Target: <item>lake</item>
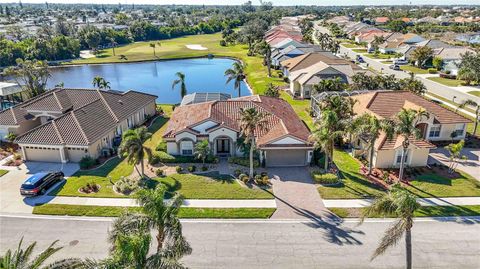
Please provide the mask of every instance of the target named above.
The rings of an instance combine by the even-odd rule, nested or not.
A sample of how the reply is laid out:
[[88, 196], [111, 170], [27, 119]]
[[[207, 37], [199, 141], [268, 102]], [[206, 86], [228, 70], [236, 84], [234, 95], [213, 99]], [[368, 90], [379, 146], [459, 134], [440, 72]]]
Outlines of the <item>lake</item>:
[[[214, 92], [229, 93], [234, 97], [238, 96], [238, 91], [234, 89], [234, 82], [226, 83], [225, 70], [231, 67], [234, 62], [232, 59], [218, 58], [211, 59], [203, 58], [197, 59], [189, 59], [147, 62], [133, 63], [99, 64], [60, 67], [51, 69], [52, 76], [49, 80], [48, 87], [53, 87], [58, 83], [63, 82], [66, 88], [93, 88], [92, 81], [95, 76], [99, 76], [110, 82], [111, 89], [125, 91], [132, 89], [143, 92], [153, 94], [158, 96], [157, 102], [173, 104], [181, 102], [179, 85], [172, 91], [172, 83], [176, 79], [175, 72], [183, 72], [185, 75], [186, 85], [188, 93], [199, 92]], [[242, 96], [251, 95], [246, 83], [242, 82], [241, 91]]]

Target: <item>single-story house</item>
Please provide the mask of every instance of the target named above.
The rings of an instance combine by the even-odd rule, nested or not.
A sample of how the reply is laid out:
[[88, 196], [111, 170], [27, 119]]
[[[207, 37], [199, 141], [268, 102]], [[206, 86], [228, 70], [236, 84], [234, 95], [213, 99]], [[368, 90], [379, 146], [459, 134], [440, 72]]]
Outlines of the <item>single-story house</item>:
[[255, 143], [259, 152], [260, 161], [269, 167], [276, 166], [305, 166], [310, 163], [313, 152], [313, 146], [308, 140], [310, 133], [307, 127], [299, 118], [291, 106], [285, 101], [278, 98], [255, 95], [236, 98], [224, 101], [216, 101], [180, 106], [174, 110], [163, 137], [167, 144], [167, 152], [172, 155], [190, 156], [194, 154], [195, 144], [201, 141], [207, 140], [214, 155], [219, 156], [243, 156], [238, 144], [241, 137], [240, 120], [241, 116], [240, 109], [245, 108], [255, 108], [266, 115], [267, 129], [255, 131]]
[[[429, 113], [429, 118], [420, 119], [416, 127], [422, 131], [422, 139], [411, 138], [411, 143], [407, 152], [405, 161], [407, 166], [426, 166], [430, 149], [435, 147], [430, 141], [448, 141], [464, 139], [466, 134], [466, 125], [472, 121], [420, 96], [406, 91], [376, 91], [374, 92], [361, 94], [352, 96], [353, 99], [357, 101], [354, 106], [354, 112], [358, 115], [369, 113], [381, 119], [393, 119], [402, 108], [408, 109], [423, 110]], [[403, 137], [396, 136], [389, 140], [383, 132], [375, 143], [374, 147], [373, 166], [379, 168], [388, 168], [399, 167], [401, 159]], [[367, 142], [360, 138], [356, 141], [352, 141], [355, 147], [354, 155], [358, 156], [363, 155], [368, 161], [370, 153]]]
[[389, 17], [379, 17], [375, 18], [375, 24], [378, 25], [382, 25], [386, 24], [390, 21]]
[[407, 34], [403, 34], [395, 33], [388, 37], [384, 43], [379, 45], [379, 51], [382, 53], [394, 53], [402, 51], [404, 52], [406, 47], [414, 45], [418, 43], [426, 40], [422, 37], [416, 34], [409, 33]]
[[89, 89], [72, 89], [56, 88], [29, 100], [8, 110], [0, 112], [0, 128], [6, 128], [18, 135], [15, 141], [20, 147], [22, 158], [26, 161], [65, 162], [78, 162], [85, 156], [96, 158], [110, 153], [121, 139], [121, 134], [126, 130], [142, 124], [148, 118], [156, 113], [156, 96], [135, 91], [120, 92]]
[[472, 53], [476, 53], [473, 50], [466, 47], [450, 47], [446, 48], [440, 49], [434, 52], [434, 56], [440, 57], [443, 61], [443, 69], [445, 70], [449, 70], [452, 74], [456, 75], [458, 72], [458, 66], [461, 62], [462, 55], [468, 52]]
[[323, 52], [315, 52], [307, 53], [303, 55], [293, 58], [286, 60], [280, 62], [280, 67], [283, 75], [288, 77], [291, 72], [307, 68], [319, 62], [324, 62], [328, 64], [343, 64], [347, 62], [347, 61], [336, 56], [330, 52], [325, 51]]
[[291, 45], [281, 50], [274, 50], [274, 51], [271, 56], [271, 63], [274, 68], [279, 68], [281, 64], [281, 62], [289, 59], [299, 57], [297, 56], [303, 55], [307, 53], [320, 52], [326, 52], [320, 48], [321, 47], [315, 45], [311, 45], [299, 47], [295, 47], [294, 45]]

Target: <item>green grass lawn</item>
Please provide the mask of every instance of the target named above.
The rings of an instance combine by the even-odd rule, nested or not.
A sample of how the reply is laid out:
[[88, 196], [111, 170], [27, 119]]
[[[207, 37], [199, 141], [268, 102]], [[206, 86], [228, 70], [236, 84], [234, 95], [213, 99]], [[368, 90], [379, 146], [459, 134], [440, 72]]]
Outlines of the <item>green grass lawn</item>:
[[365, 49], [353, 49], [351, 50], [357, 53], [367, 53], [367, 50]]
[[389, 59], [393, 57], [393, 55], [391, 54], [382, 54], [380, 53], [376, 55], [371, 53], [367, 54], [365, 54], [365, 56], [373, 59]]
[[452, 87], [456, 87], [461, 86], [462, 80], [451, 79], [438, 77], [430, 77], [426, 79], [428, 79], [435, 82], [439, 83], [446, 86]]
[[347, 48], [362, 48], [363, 46], [355, 44], [356, 43], [341, 43], [341, 45]]
[[[182, 207], [179, 212], [178, 217], [181, 218], [208, 218], [237, 219], [254, 218], [265, 219], [270, 217], [274, 213], [275, 209], [273, 208], [188, 208]], [[47, 204], [34, 207], [33, 214], [46, 215], [57, 215], [80, 216], [112, 217], [116, 217], [126, 210], [133, 211], [139, 211], [141, 208], [129, 208], [110, 206], [98, 206], [76, 205]]]
[[389, 60], [385, 60], [387, 61], [381, 61], [382, 63], [387, 64], [393, 64], [393, 61]]
[[[268, 77], [266, 68], [262, 65], [263, 59], [259, 56], [247, 56], [247, 46], [242, 44], [230, 46], [222, 47], [219, 43], [222, 38], [220, 33], [214, 34], [194, 35], [165, 40], [160, 40], [161, 46], [156, 49], [156, 56], [153, 55], [153, 51], [149, 44], [154, 41], [141, 42], [137, 42], [124, 46], [115, 49], [116, 56], [113, 56], [112, 49], [102, 50], [100, 54], [95, 58], [75, 60], [66, 64], [112, 63], [140, 61], [160, 60], [186, 58], [203, 57], [211, 54], [217, 57], [231, 57], [242, 60], [247, 66], [245, 71], [247, 76], [246, 80], [255, 93], [263, 93], [268, 83], [272, 83], [276, 85], [285, 85], [285, 82], [277, 76]], [[208, 50], [193, 50], [186, 48], [186, 44], [200, 44]], [[125, 55], [128, 60], [121, 60], [119, 55]], [[273, 74], [278, 73], [274, 71]]]
[[[452, 216], [480, 216], [480, 205], [470, 205], [468, 206], [425, 206], [421, 208], [414, 212], [415, 217], [429, 217]], [[365, 209], [359, 208], [328, 208], [331, 212], [338, 216], [342, 218], [357, 218], [361, 217]], [[372, 218], [395, 217], [394, 215], [389, 216], [375, 215], [370, 217]]]
[[9, 172], [9, 170], [6, 170], [0, 169], [0, 177], [1, 177]]
[[480, 196], [480, 183], [466, 173], [460, 173], [460, 178], [449, 179], [436, 174], [432, 174], [426, 173], [415, 178], [415, 180], [411, 181], [407, 189], [419, 197], [449, 197], [472, 196]]
[[402, 65], [401, 64], [400, 69], [407, 72], [413, 72], [415, 74], [428, 74], [428, 70], [426, 69], [422, 69], [414, 66], [408, 65]]
[[474, 95], [478, 97], [480, 97], [480, 91], [471, 91], [467, 93]]
[[273, 199], [271, 192], [266, 191], [259, 189], [251, 189], [243, 186], [229, 176], [212, 175], [204, 176], [189, 174], [174, 174], [164, 178], [157, 178], [158, 181], [166, 185], [169, 192], [179, 192], [185, 199]]
[[343, 184], [338, 186], [322, 186], [318, 187], [318, 191], [323, 199], [356, 199], [370, 197], [380, 195], [384, 190], [368, 181], [360, 174], [360, 162], [349, 155], [349, 154], [343, 151], [335, 150], [334, 153], [334, 161], [341, 173], [343, 180]]

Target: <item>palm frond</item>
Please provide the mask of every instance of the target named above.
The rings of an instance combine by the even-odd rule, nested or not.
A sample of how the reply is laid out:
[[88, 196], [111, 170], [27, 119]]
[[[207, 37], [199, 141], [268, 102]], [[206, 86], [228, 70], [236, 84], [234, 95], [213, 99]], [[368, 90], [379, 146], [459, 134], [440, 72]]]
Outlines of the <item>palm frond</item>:
[[387, 229], [382, 238], [379, 245], [374, 252], [371, 258], [371, 261], [380, 255], [381, 255], [390, 247], [396, 245], [403, 235], [405, 231], [405, 223], [403, 219], [401, 219], [397, 221], [388, 229]]

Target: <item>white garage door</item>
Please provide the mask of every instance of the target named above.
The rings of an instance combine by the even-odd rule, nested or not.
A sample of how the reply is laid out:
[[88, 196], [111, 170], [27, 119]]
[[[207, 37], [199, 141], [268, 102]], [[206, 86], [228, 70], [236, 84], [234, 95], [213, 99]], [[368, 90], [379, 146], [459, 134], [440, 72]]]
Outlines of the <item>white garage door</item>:
[[277, 150], [266, 150], [266, 165], [270, 167], [275, 166], [303, 166], [307, 165], [306, 159], [307, 151], [303, 149], [281, 149]]
[[25, 150], [26, 156], [26, 160], [29, 161], [52, 162], [61, 162], [60, 152], [59, 149], [44, 147], [26, 147]]

